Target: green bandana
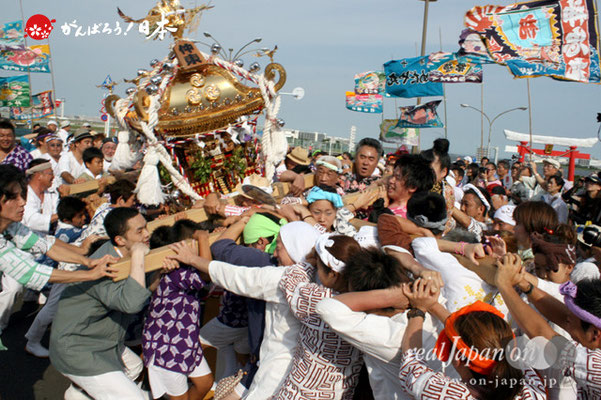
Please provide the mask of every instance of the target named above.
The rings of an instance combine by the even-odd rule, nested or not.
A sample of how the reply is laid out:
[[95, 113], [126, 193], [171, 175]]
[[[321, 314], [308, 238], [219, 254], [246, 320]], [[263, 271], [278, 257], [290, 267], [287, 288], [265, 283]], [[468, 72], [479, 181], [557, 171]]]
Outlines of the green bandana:
[[272, 254], [274, 253], [276, 245], [276, 239], [281, 227], [288, 222], [284, 219], [280, 219], [279, 224], [275, 223], [273, 220], [258, 213], [254, 213], [250, 218], [243, 231], [243, 239], [245, 244], [249, 244], [256, 243], [261, 238], [267, 238], [274, 237], [273, 241], [266, 247], [265, 252]]

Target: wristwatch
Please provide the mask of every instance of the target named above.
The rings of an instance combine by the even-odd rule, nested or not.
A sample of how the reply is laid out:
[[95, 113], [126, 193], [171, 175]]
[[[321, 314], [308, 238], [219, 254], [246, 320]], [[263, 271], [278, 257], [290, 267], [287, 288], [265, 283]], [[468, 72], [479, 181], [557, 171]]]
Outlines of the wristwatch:
[[416, 308], [411, 308], [407, 313], [407, 318], [410, 319], [416, 317], [420, 317], [424, 319], [425, 319], [425, 314], [423, 311]]

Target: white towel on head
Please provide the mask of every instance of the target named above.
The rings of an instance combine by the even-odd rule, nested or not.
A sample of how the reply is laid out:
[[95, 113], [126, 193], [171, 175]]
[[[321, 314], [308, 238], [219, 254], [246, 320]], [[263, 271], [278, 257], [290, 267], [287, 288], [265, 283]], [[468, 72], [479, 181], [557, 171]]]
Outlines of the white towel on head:
[[290, 257], [295, 263], [299, 263], [305, 260], [305, 258], [311, 251], [314, 247], [316, 242], [320, 235], [320, 233], [311, 225], [305, 222], [300, 221], [296, 221], [284, 225], [280, 230], [279, 235], [284, 246]]

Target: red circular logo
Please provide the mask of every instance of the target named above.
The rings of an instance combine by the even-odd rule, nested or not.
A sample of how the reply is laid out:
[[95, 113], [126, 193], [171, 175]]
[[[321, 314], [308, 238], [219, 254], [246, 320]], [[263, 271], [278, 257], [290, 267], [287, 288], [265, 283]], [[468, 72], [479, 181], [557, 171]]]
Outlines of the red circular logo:
[[54, 19], [50, 20], [45, 16], [41, 14], [37, 14], [30, 17], [27, 22], [25, 28], [25, 35], [35, 40], [40, 40], [47, 39], [53, 28], [52, 24], [57, 21]]

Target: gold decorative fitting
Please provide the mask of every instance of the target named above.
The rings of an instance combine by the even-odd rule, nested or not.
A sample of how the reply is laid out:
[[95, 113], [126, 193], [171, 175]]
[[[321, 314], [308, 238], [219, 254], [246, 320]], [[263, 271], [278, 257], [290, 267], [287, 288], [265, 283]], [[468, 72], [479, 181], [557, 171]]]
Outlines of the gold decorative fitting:
[[215, 85], [208, 85], [204, 90], [204, 94], [206, 98], [210, 101], [214, 101], [220, 98], [221, 92], [219, 88]]
[[190, 84], [195, 87], [199, 88], [205, 85], [205, 77], [198, 73], [194, 73], [191, 77], [190, 80]]
[[195, 88], [191, 88], [193, 89], [189, 89], [186, 93], [186, 97], [187, 103], [191, 105], [195, 105], [195, 106], [200, 104], [202, 100], [202, 95], [201, 91]]
[[[258, 113], [265, 105], [259, 88], [247, 86], [241, 83], [233, 73], [221, 67], [206, 62], [190, 70], [175, 69], [175, 75], [165, 88], [159, 101], [161, 105], [158, 114], [159, 120], [155, 129], [169, 136], [182, 136], [222, 129], [236, 122], [238, 118]], [[148, 108], [150, 104], [150, 97], [144, 88], [139, 87], [133, 98], [134, 112], [129, 112], [126, 117], [127, 122], [132, 128], [142, 132], [140, 121], [148, 121]], [[280, 64], [272, 63], [265, 66], [264, 75], [267, 79], [274, 81], [274, 88], [276, 92], [280, 90], [286, 81], [286, 71]], [[107, 110], [111, 116], [116, 117], [115, 103], [120, 97], [110, 94], [105, 102]]]

